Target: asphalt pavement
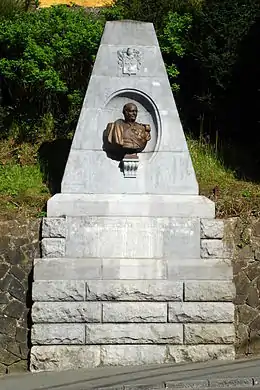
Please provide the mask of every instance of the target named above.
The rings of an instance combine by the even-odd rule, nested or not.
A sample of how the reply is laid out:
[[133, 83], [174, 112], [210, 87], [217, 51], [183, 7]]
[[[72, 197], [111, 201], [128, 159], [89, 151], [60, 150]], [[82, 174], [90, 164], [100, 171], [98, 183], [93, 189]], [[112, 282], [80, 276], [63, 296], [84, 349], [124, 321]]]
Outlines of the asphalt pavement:
[[229, 362], [225, 361], [213, 361], [205, 363], [192, 363], [139, 366], [115, 367], [107, 367], [59, 372], [49, 372], [31, 373], [6, 375], [0, 378], [0, 390], [66, 390], [111, 389], [119, 390], [160, 389], [206, 389], [213, 390], [223, 388], [235, 389], [240, 388], [251, 390], [260, 390], [260, 359], [249, 359], [245, 360], [238, 360]]

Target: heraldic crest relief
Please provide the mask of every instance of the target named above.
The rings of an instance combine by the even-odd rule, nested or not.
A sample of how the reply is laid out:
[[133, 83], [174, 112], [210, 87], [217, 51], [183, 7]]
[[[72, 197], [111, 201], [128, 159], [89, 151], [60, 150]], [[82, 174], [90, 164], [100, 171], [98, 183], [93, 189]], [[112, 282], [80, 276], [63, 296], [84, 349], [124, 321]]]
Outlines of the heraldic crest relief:
[[118, 59], [118, 63], [121, 69], [122, 69], [122, 73], [125, 74], [132, 75], [137, 74], [141, 66], [142, 60], [142, 55], [140, 51], [134, 48], [129, 48], [120, 50], [117, 51]]

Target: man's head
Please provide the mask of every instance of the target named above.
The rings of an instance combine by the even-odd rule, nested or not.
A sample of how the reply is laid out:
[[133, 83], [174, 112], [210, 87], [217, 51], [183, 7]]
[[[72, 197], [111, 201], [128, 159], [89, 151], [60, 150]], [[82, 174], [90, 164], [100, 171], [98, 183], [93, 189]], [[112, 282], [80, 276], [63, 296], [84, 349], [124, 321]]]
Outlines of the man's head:
[[135, 122], [137, 115], [137, 106], [133, 103], [129, 103], [125, 105], [124, 104], [123, 110], [123, 114], [126, 122]]
[[133, 56], [134, 52], [132, 48], [128, 48], [126, 52], [128, 56]]

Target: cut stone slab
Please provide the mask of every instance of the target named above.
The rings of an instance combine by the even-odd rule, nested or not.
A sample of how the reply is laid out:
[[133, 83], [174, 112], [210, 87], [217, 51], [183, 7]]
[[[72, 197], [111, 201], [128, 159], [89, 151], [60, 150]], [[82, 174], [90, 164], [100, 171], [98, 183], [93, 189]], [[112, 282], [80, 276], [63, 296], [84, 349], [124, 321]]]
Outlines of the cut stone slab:
[[55, 258], [56, 257], [61, 257], [65, 256], [65, 239], [63, 238], [43, 238], [41, 242], [42, 256], [45, 257]]
[[209, 259], [194, 259], [190, 260], [186, 259], [177, 261], [171, 260], [168, 261], [168, 279], [171, 280], [221, 280], [232, 280], [233, 274], [232, 266], [230, 259], [215, 259], [211, 258]]
[[139, 323], [148, 322], [152, 323], [155, 322], [167, 322], [167, 303], [149, 302], [115, 302], [111, 303], [107, 302], [102, 304], [103, 308], [103, 322], [115, 323], [119, 323], [121, 322], [125, 323], [130, 322]]
[[116, 281], [101, 280], [103, 281], [88, 281], [86, 284], [86, 300], [93, 301], [181, 301], [183, 296], [183, 282], [158, 281], [148, 281], [144, 280], [128, 281], [124, 280]]
[[202, 239], [201, 242], [201, 257], [204, 258], [229, 258], [231, 254], [228, 249], [224, 244], [222, 240], [216, 239]]
[[47, 217], [49, 218], [43, 218], [42, 225], [42, 237], [51, 238], [65, 238], [66, 236], [66, 232], [67, 222], [65, 218], [51, 218]]
[[48, 217], [73, 216], [115, 216], [144, 217], [161, 217], [192, 218], [215, 218], [215, 203], [205, 197], [196, 195], [173, 195], [125, 194], [63, 194], [56, 194], [47, 201], [47, 211]]
[[224, 222], [223, 220], [207, 219], [202, 219], [201, 222], [201, 238], [206, 239], [222, 239], [224, 235]]
[[102, 365], [110, 365], [125, 366], [132, 365], [155, 364], [161, 364], [166, 362], [167, 346], [163, 345], [101, 345], [101, 359]]
[[45, 281], [36, 281], [33, 283], [32, 294], [32, 298], [34, 302], [45, 301], [43, 302], [50, 301], [56, 302], [59, 301], [84, 301], [85, 297], [85, 282], [81, 280], [73, 281], [64, 280], [58, 281], [49, 280]]
[[34, 281], [53, 280], [80, 280], [84, 277], [91, 279], [101, 279], [101, 259], [88, 259], [54, 258], [44, 258], [40, 259], [34, 259]]
[[130, 259], [102, 259], [102, 278], [108, 280], [112, 279], [129, 280], [163, 280], [167, 279], [167, 261], [164, 259]]
[[100, 346], [69, 346], [33, 346], [31, 350], [30, 369], [32, 372], [47, 371], [74, 370], [82, 368], [89, 368], [98, 367], [100, 364]]
[[32, 309], [32, 319], [34, 323], [80, 323], [97, 322], [101, 322], [101, 304], [96, 302], [34, 302]]
[[92, 217], [67, 217], [68, 228], [65, 253], [66, 257], [105, 258], [137, 258], [154, 259], [158, 258], [171, 259], [187, 258], [191, 259], [200, 257], [200, 223], [198, 218], [178, 218], [128, 217]]
[[184, 327], [185, 340], [185, 344], [233, 344], [235, 341], [235, 330], [233, 324], [185, 324]]
[[153, 364], [157, 361], [157, 364], [168, 363], [181, 363], [186, 361], [193, 362], [201, 362], [215, 359], [220, 360], [233, 360], [235, 356], [234, 346], [228, 345], [202, 345], [192, 346], [182, 345], [184, 346], [176, 345], [169, 346], [157, 345], [109, 345], [105, 346], [101, 346], [101, 360], [104, 365], [116, 365], [121, 366], [134, 365]]
[[90, 259], [82, 258], [43, 258], [34, 260], [34, 281], [48, 281], [52, 280], [67, 281], [78, 281], [85, 277], [90, 280], [102, 279], [116, 279], [159, 280], [163, 280], [167, 279], [167, 262], [163, 259], [108, 259], [94, 258]]
[[233, 345], [184, 345], [182, 346], [169, 346], [168, 353], [168, 361], [173, 361], [177, 363], [185, 362], [189, 361], [190, 362], [200, 362], [212, 360], [235, 360], [235, 349]]
[[235, 284], [231, 281], [211, 280], [209, 281], [186, 281], [184, 288], [184, 297], [185, 301], [203, 301], [207, 302], [214, 301], [218, 302], [223, 301], [232, 301], [235, 296]]
[[117, 324], [116, 326], [113, 324], [102, 324], [98, 325], [88, 324], [86, 327], [86, 344], [169, 344], [183, 344], [183, 328], [181, 324]]
[[222, 323], [233, 323], [234, 319], [234, 305], [230, 302], [211, 302], [213, 303], [205, 302], [176, 302], [172, 303], [169, 303], [169, 322], [196, 323], [205, 323], [209, 322]]
[[37, 324], [32, 326], [31, 339], [33, 345], [46, 345], [51, 344], [56, 345], [63, 344], [67, 345], [74, 344], [78, 345], [81, 344], [85, 344], [85, 326], [82, 324]]

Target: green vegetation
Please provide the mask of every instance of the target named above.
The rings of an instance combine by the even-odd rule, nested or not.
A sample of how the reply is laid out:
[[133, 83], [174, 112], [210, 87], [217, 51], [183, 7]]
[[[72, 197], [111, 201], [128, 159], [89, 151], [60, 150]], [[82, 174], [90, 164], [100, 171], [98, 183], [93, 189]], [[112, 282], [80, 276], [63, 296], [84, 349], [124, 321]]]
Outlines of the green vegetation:
[[[237, 216], [260, 215], [260, 185], [246, 181], [238, 180], [235, 174], [232, 170], [225, 167], [223, 161], [210, 145], [200, 141], [188, 137], [188, 144], [200, 188], [200, 193], [210, 198], [216, 202], [216, 211], [218, 217]], [[44, 182], [43, 175], [40, 169], [37, 159], [36, 147], [29, 144], [23, 144], [23, 148], [14, 149], [12, 142], [2, 142], [0, 144], [0, 214], [7, 216], [11, 216], [17, 212], [32, 216], [40, 216], [44, 215], [45, 204], [51, 194]]]
[[81, 8], [68, 8], [64, 6], [57, 6], [36, 11], [19, 13], [9, 18], [3, 18], [0, 24], [0, 50], [2, 54], [0, 61], [0, 73], [3, 77], [2, 90], [2, 113], [0, 113], [0, 129], [2, 126], [2, 136], [7, 137], [11, 136], [20, 142], [29, 141], [34, 142], [42, 137], [46, 142], [46, 138], [67, 137], [75, 127], [91, 70], [103, 30], [104, 18], [98, 18]]
[[41, 214], [44, 209], [46, 201], [50, 196], [49, 190], [43, 181], [43, 178], [37, 158], [37, 145], [28, 144], [24, 143], [18, 147], [12, 140], [2, 140], [0, 143], [0, 215], [7, 217], [11, 217], [16, 213], [33, 216], [37, 216]]
[[259, 85], [260, 73], [257, 56], [260, 48], [260, 4], [258, 0], [117, 0], [114, 5], [95, 12], [78, 7], [57, 6], [38, 10], [39, 0], [1, 0], [0, 11], [0, 214], [12, 215], [17, 212], [33, 215], [43, 215], [46, 199], [59, 188], [53, 181], [60, 180], [66, 154], [54, 173], [50, 174], [51, 164], [48, 154], [55, 154], [51, 148], [55, 142], [70, 139], [73, 135], [103, 29], [106, 20], [131, 19], [154, 22], [155, 27], [172, 87], [186, 134], [200, 188], [200, 193], [216, 201], [218, 217], [259, 214], [260, 207], [260, 181], [259, 134]]
[[30, 0], [1, 0], [0, 5], [0, 17], [10, 17], [15, 14], [26, 11], [29, 9], [30, 5]]
[[249, 181], [242, 180], [237, 178], [236, 173], [229, 168], [226, 168], [220, 152], [216, 152], [211, 145], [188, 137], [188, 144], [200, 189], [200, 193], [212, 199], [216, 204], [216, 215], [221, 218], [225, 217], [242, 215], [245, 216], [249, 215], [260, 216], [260, 184], [256, 184]]
[[8, 164], [8, 165], [0, 167], [0, 175], [1, 179], [0, 186], [0, 193], [13, 196], [31, 196], [35, 193], [39, 194], [43, 192], [47, 192], [45, 188], [42, 183], [42, 176], [39, 167], [36, 165], [30, 165], [20, 166], [16, 164]]

